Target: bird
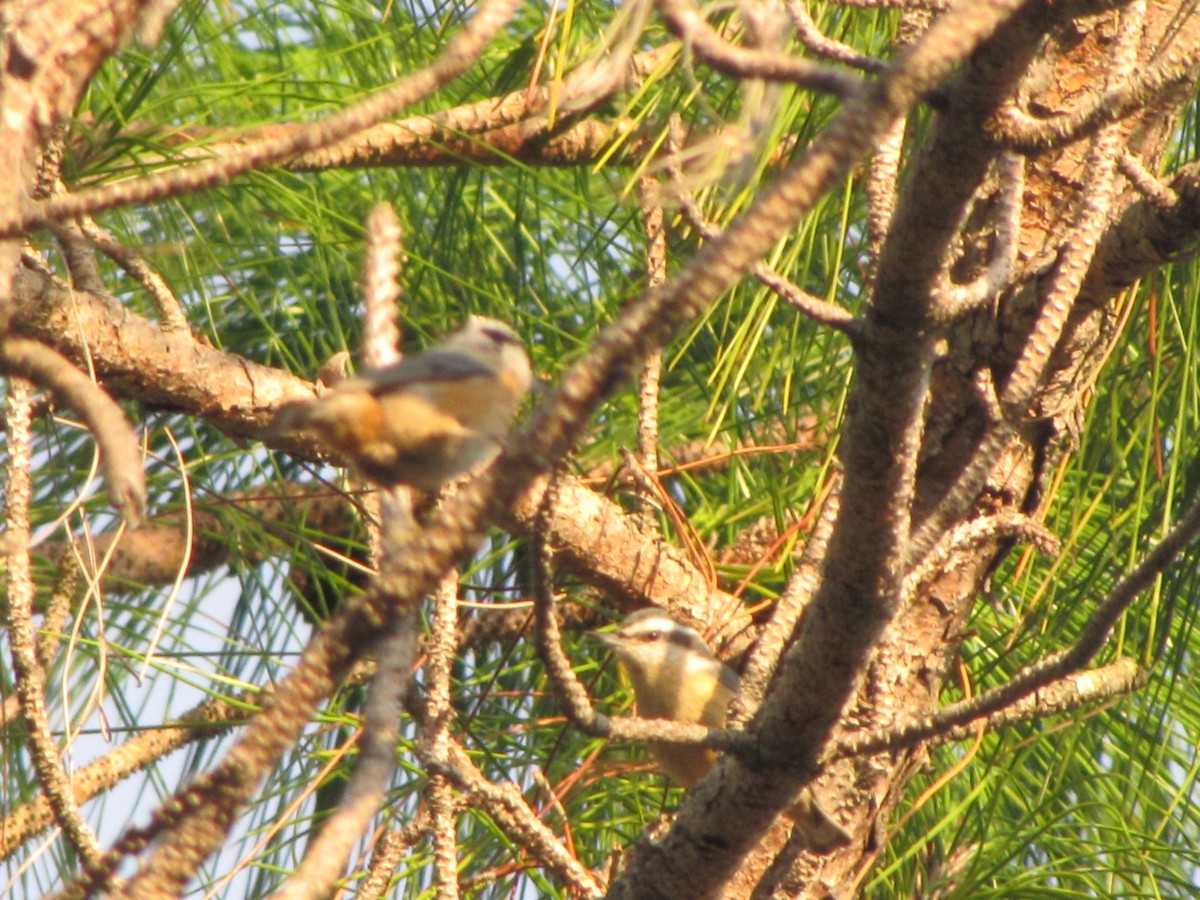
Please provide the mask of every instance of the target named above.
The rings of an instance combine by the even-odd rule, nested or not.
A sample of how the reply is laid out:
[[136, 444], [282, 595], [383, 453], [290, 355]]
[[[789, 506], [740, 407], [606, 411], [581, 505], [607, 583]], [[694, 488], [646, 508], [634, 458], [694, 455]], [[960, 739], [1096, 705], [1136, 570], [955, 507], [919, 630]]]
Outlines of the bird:
[[[622, 621], [615, 632], [591, 632], [609, 647], [632, 684], [638, 716], [723, 728], [726, 722], [728, 704], [740, 691], [740, 679], [736, 672], [717, 658], [703, 636], [663, 609], [649, 608], [632, 613]], [[853, 837], [820, 806], [810, 789], [804, 788], [785, 812], [815, 852], [824, 853], [849, 843]], [[662, 772], [686, 788], [691, 788], [711, 770], [716, 761], [716, 751], [698, 745], [650, 741], [648, 746]]]
[[532, 369], [522, 340], [508, 324], [493, 318], [471, 315], [461, 328], [425, 350], [388, 366], [369, 370], [339, 383], [318, 399], [284, 404], [277, 412], [269, 429], [270, 437], [311, 438], [348, 461], [351, 468], [368, 481], [384, 487], [404, 485], [431, 492], [493, 457], [533, 382]]
[[[611, 648], [617, 661], [632, 683], [637, 714], [645, 718], [658, 718], [719, 728], [725, 726], [728, 702], [739, 692], [740, 680], [737, 674], [718, 659], [702, 636], [670, 614], [659, 609], [651, 608], [631, 613], [613, 633], [594, 632], [595, 636]], [[694, 744], [676, 744], [653, 741], [648, 746], [660, 768], [677, 783], [690, 788], [708, 773], [716, 761], [716, 751]]]

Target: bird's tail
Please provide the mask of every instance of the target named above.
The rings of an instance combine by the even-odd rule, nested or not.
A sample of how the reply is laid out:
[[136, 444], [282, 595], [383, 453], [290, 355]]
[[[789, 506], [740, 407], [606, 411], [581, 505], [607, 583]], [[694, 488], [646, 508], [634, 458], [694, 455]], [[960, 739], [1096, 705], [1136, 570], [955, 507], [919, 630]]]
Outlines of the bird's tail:
[[266, 439], [319, 435], [327, 415], [318, 401], [290, 401], [279, 408], [267, 428]]

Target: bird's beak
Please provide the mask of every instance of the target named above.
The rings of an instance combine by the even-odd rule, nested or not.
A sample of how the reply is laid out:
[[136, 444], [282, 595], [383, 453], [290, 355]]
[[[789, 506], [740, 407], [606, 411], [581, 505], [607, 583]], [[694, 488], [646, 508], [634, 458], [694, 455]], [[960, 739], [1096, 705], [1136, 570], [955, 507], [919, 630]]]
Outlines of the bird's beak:
[[601, 642], [607, 646], [614, 649], [618, 647], [621, 642], [619, 637], [613, 632], [607, 632], [591, 631], [587, 633], [595, 639]]

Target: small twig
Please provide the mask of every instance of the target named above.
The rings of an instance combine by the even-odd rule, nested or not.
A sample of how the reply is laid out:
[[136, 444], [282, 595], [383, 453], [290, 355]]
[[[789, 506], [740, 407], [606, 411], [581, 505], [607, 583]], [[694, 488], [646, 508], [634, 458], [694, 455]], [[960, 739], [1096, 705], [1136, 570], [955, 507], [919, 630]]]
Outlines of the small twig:
[[1024, 179], [1024, 158], [1014, 153], [1004, 153], [1000, 160], [1000, 181], [996, 215], [995, 234], [990, 261], [982, 273], [968, 284], [952, 285], [948, 271], [943, 272], [935, 315], [943, 319], [951, 319], [995, 299], [1010, 282], [1016, 264], [1020, 237], [1020, 223], [1023, 205]]
[[376, 648], [377, 668], [367, 688], [360, 752], [353, 774], [333, 814], [323, 823], [319, 832], [307, 846], [304, 856], [292, 874], [274, 896], [274, 900], [318, 900], [328, 896], [332, 887], [342, 875], [350, 855], [372, 818], [380, 809], [396, 766], [396, 751], [404, 699], [410, 684], [418, 646], [416, 616], [409, 615], [379, 641]]
[[[659, 396], [662, 368], [662, 350], [655, 350], [644, 359], [639, 383], [638, 442], [638, 462], [644, 471], [657, 472], [659, 461]], [[657, 181], [648, 175], [639, 180], [643, 226], [646, 236], [647, 289], [654, 289], [665, 283], [667, 259], [666, 234], [660, 188]], [[639, 523], [643, 529], [652, 529], [655, 523], [650, 496], [640, 490]]]
[[533, 812], [517, 787], [512, 784], [496, 784], [488, 780], [471, 761], [467, 753], [456, 743], [451, 742], [445, 771], [450, 779], [492, 817], [510, 840], [524, 848], [542, 865], [552, 870], [572, 894], [587, 898], [599, 898], [605, 893], [605, 887], [596, 876], [569, 853], [557, 837]]
[[[979, 737], [982, 731], [994, 730], [1069, 712], [1084, 706], [1132, 692], [1144, 686], [1149, 674], [1133, 659], [1126, 657], [1097, 668], [1074, 672], [1049, 681], [993, 713], [914, 739], [910, 721], [841, 742], [831, 750], [827, 762], [855, 756], [869, 756], [880, 752], [901, 750], [920, 742], [947, 743]], [[935, 714], [936, 717], [961, 704], [955, 704]]]
[[553, 585], [553, 550], [545, 536], [551, 533], [546, 522], [557, 500], [558, 477], [556, 472], [551, 472], [547, 486], [540, 503], [535, 526], [531, 533], [534, 545], [534, 597], [537, 646], [557, 698], [570, 720], [585, 733], [597, 736], [607, 736], [611, 730], [608, 718], [596, 712], [588, 696], [561, 647], [561, 634], [554, 610]]
[[1132, 658], [1124, 657], [1106, 665], [1070, 674], [1039, 689], [986, 718], [982, 723], [976, 722], [953, 728], [937, 738], [937, 742], [953, 742], [976, 736], [981, 725], [987, 730], [993, 730], [1068, 712], [1095, 702], [1108, 700], [1138, 690], [1145, 685], [1149, 673]]
[[[400, 331], [397, 324], [400, 268], [403, 253], [401, 226], [393, 208], [382, 202], [373, 208], [367, 219], [362, 288], [363, 362], [369, 368], [383, 368], [400, 360]], [[400, 532], [414, 527], [412, 492], [399, 487], [386, 491], [374, 491], [364, 484], [368, 491], [362, 499], [373, 566], [377, 569], [389, 549], [383, 535], [391, 532], [396, 538], [389, 543], [393, 546], [397, 544]]]
[[804, 290], [777, 272], [767, 264], [760, 260], [750, 265], [749, 270], [759, 281], [802, 314], [816, 322], [841, 332], [850, 337], [856, 337], [861, 331], [861, 321], [841, 307], [823, 300]]
[[111, 259], [146, 290], [158, 308], [160, 326], [165, 334], [185, 334], [190, 332], [190, 327], [181, 303], [163, 277], [137, 253], [120, 243], [116, 236], [89, 217], [82, 217], [79, 221], [80, 233], [98, 250]]
[[1121, 172], [1137, 190], [1158, 206], [1167, 209], [1175, 207], [1179, 201], [1179, 196], [1172, 188], [1150, 172], [1139, 158], [1129, 152], [1124, 152], [1118, 160], [1118, 167]]
[[[860, 330], [861, 322], [841, 307], [818, 298], [794, 284], [761, 260], [757, 260], [749, 266], [749, 271], [767, 287], [804, 315], [816, 322], [852, 336]], [[670, 179], [673, 193], [687, 219], [705, 240], [715, 240], [723, 232], [716, 224], [707, 220], [693, 194], [687, 187], [680, 164], [682, 148], [682, 127], [677, 119], [672, 125], [664, 167]]]
[[831, 38], [820, 30], [809, 11], [807, 0], [787, 0], [786, 5], [796, 31], [796, 35], [802, 44], [818, 56], [873, 74], [880, 74], [887, 66], [886, 61], [860, 53], [851, 46]]
[[381, 203], [374, 207], [368, 217], [366, 225], [366, 245], [362, 291], [364, 307], [363, 323], [364, 335], [363, 359], [368, 368], [382, 368], [399, 360], [400, 333], [396, 323], [397, 305], [400, 295], [399, 278], [403, 249], [401, 224], [391, 204]]
[[430, 828], [428, 812], [423, 810], [418, 812], [412, 821], [401, 827], [388, 829], [374, 847], [371, 859], [367, 867], [367, 875], [357, 888], [357, 900], [377, 900], [390, 895], [388, 890], [393, 874], [403, 858], [405, 852], [423, 838]]
[[69, 407], [85, 421], [100, 448], [111, 501], [133, 527], [140, 521], [145, 506], [145, 485], [141, 449], [121, 408], [101, 389], [78, 370], [63, 356], [43, 344], [23, 338], [9, 337], [0, 342], [0, 370], [11, 375], [19, 375], [51, 390], [58, 401]]
[[426, 700], [428, 719], [423, 728], [424, 755], [434, 763], [426, 793], [431, 822], [434, 863], [434, 878], [438, 897], [453, 900], [459, 895], [457, 869], [457, 811], [449, 779], [437, 768], [447, 763], [450, 728], [454, 713], [451, 679], [457, 646], [457, 572], [450, 572], [432, 599], [433, 608], [426, 666]]
[[708, 24], [699, 10], [688, 0], [657, 0], [658, 10], [670, 30], [691, 49], [703, 63], [723, 73], [740, 78], [757, 78], [765, 81], [786, 82], [845, 98], [859, 90], [864, 82], [855, 75], [779, 51], [746, 48], [728, 42]]
[[[572, 856], [578, 855], [571, 826], [571, 818], [561, 801], [560, 794], [549, 781], [542, 769], [534, 768], [531, 773], [534, 781], [541, 789], [547, 798], [547, 804], [558, 816], [563, 833], [563, 843]], [[569, 776], [562, 788], [564, 794], [574, 782], [575, 776]], [[538, 814], [545, 818], [546, 812], [544, 807]], [[589, 758], [594, 759], [595, 755], [600, 751], [598, 747]], [[577, 770], [575, 774], [577, 776], [581, 770]]]
[[[6, 478], [3, 553], [8, 612], [7, 619], [16, 690], [27, 732], [27, 747], [43, 793], [73, 852], [78, 855], [85, 869], [98, 870], [103, 855], [95, 833], [83, 818], [62, 758], [54, 738], [45, 704], [46, 675], [37, 655], [37, 638], [32, 616], [34, 593], [29, 554], [32, 447], [32, 385], [21, 377], [9, 381], [9, 402], [5, 417], [8, 440], [8, 460]], [[111, 879], [104, 878], [100, 883], [112, 887]]]
[[[445, 773], [472, 805], [478, 806], [490, 817], [513, 844], [526, 849], [539, 863], [555, 872], [571, 891], [585, 897], [598, 897], [604, 893], [603, 886], [590, 871], [571, 855], [548, 827], [540, 820], [515, 785], [494, 783], [484, 776], [458, 742], [451, 738], [446, 741], [446, 759], [440, 763], [429, 760], [439, 772]], [[408, 710], [420, 728], [428, 728], [429, 708], [418, 698], [410, 696]]]
[[532, 778], [546, 796], [548, 804], [565, 824], [569, 825], [570, 817], [559, 796], [541, 768], [534, 768], [531, 772]]

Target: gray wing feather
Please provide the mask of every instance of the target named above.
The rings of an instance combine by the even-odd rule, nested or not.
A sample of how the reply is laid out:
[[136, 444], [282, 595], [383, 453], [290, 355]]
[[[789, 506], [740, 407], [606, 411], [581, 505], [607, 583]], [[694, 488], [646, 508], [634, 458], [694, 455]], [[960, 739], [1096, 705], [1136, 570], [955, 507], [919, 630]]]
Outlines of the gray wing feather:
[[740, 678], [736, 672], [728, 666], [722, 665], [720, 672], [719, 679], [722, 685], [732, 693], [737, 694], [740, 690]]
[[366, 372], [357, 379], [368, 383], [372, 393], [377, 394], [419, 382], [437, 382], [463, 380], [468, 378], [491, 375], [492, 371], [489, 366], [460, 352], [448, 350], [431, 349], [425, 352], [405, 359], [391, 366]]

